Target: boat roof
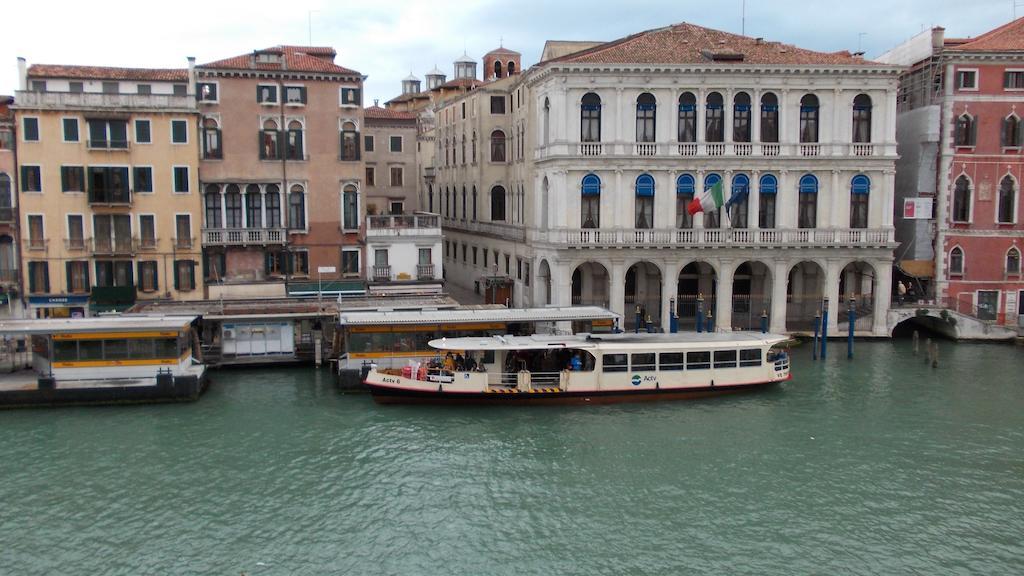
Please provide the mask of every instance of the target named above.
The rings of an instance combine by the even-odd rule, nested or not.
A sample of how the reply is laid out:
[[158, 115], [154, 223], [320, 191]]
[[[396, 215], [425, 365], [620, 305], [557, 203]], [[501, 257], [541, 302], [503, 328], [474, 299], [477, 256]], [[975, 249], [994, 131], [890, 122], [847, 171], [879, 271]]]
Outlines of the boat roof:
[[776, 334], [764, 334], [756, 332], [704, 333], [691, 333], [657, 334], [603, 334], [599, 335], [581, 334], [567, 336], [563, 335], [501, 336], [446, 338], [436, 339], [428, 342], [432, 348], [440, 350], [527, 350], [550, 349], [635, 349], [658, 351], [713, 348], [735, 348], [755, 346], [760, 347], [769, 346], [788, 340], [787, 336]]
[[163, 315], [157, 316], [135, 315], [124, 315], [122, 316], [110, 316], [68, 319], [41, 319], [6, 321], [0, 322], [0, 334], [39, 334], [88, 333], [114, 331], [125, 332], [163, 330], [182, 330], [198, 317], [194, 315]]
[[347, 326], [406, 325], [429, 324], [489, 323], [546, 322], [608, 320], [618, 318], [617, 314], [600, 306], [574, 306], [568, 307], [473, 309], [372, 311], [358, 312], [344, 312], [339, 315], [340, 325]]

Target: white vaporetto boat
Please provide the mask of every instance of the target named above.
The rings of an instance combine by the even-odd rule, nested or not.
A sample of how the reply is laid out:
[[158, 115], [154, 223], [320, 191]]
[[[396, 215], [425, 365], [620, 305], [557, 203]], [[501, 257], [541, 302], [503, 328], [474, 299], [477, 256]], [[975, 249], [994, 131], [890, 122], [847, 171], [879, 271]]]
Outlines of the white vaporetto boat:
[[783, 335], [753, 333], [691, 333], [684, 334], [633, 334], [553, 336], [503, 336], [438, 339], [428, 344], [438, 351], [438, 359], [428, 364], [412, 364], [402, 369], [380, 369], [372, 365], [364, 381], [378, 403], [444, 403], [547, 404], [676, 399], [747, 390], [781, 382], [790, 379], [789, 356], [779, 345], [788, 339]]

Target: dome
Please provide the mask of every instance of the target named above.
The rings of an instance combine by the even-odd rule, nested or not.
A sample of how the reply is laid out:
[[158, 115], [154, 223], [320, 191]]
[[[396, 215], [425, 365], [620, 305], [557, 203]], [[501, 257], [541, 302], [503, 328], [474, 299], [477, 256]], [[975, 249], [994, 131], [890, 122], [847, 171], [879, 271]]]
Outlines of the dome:
[[407, 77], [402, 80], [404, 81], [411, 82], [417, 82], [420, 80], [414, 74], [410, 73], [411, 74]]
[[465, 51], [464, 53], [459, 59], [455, 60], [456, 65], [457, 64], [462, 63], [474, 63], [474, 65], [476, 61], [469, 57], [467, 53]]

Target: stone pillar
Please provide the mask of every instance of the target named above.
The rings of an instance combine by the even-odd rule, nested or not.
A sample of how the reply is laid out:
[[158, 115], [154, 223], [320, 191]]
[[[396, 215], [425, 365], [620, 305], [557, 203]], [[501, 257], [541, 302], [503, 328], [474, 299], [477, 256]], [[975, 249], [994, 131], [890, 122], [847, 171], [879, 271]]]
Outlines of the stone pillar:
[[[707, 141], [705, 128], [706, 126], [706, 90], [702, 87], [697, 90], [696, 99], [696, 120], [697, 124], [696, 128], [697, 142], [704, 143]], [[702, 186], [702, 182], [698, 182], [698, 186]]]
[[723, 96], [723, 141], [729, 143], [733, 143], [733, 124], [734, 102], [733, 103], [734, 92], [732, 88], [728, 88]]
[[[696, 174], [695, 191], [694, 197], [698, 198], [703, 191], [705, 172], [704, 170], [698, 170]], [[703, 213], [699, 213], [692, 216], [692, 225], [693, 229], [704, 229], [704, 222]]]
[[625, 289], [625, 269], [624, 262], [620, 260], [613, 260], [610, 264], [610, 286], [609, 303], [611, 311], [621, 316], [620, 327], [624, 329], [625, 313], [625, 305], [624, 301]]
[[784, 333], [786, 330], [786, 322], [785, 324], [787, 305], [786, 300], [789, 264], [786, 260], [777, 260], [774, 264], [771, 276], [772, 286], [771, 297], [770, 325], [769, 330], [774, 333]]
[[[847, 195], [842, 194], [840, 190], [840, 171], [833, 169], [831, 173], [830, 189], [825, 196], [827, 200], [828, 204], [827, 216], [828, 220], [823, 227], [819, 222], [818, 227], [823, 228], [848, 228], [849, 221], [842, 223], [838, 221], [839, 207], [842, 198], [847, 197]], [[819, 202], [822, 195], [819, 189]]]
[[678, 289], [678, 278], [680, 267], [676, 261], [666, 261], [662, 267], [662, 331], [667, 333], [670, 332], [671, 316], [672, 311], [671, 302], [676, 296]]
[[615, 96], [615, 111], [611, 123], [612, 129], [612, 141], [615, 149], [606, 152], [610, 154], [620, 154], [624, 151], [620, 149], [624, 140], [626, 140], [625, 136], [626, 132], [624, 123], [627, 116], [623, 107], [623, 89], [620, 87], [616, 87]]
[[825, 277], [826, 286], [824, 286], [823, 295], [829, 299], [828, 308], [828, 329], [830, 335], [838, 335], [838, 316], [840, 295], [839, 292], [839, 276], [841, 272], [840, 263], [833, 259], [828, 259]]
[[797, 207], [796, 185], [793, 181], [788, 170], [781, 170], [779, 176], [778, 189], [776, 195], [776, 227], [780, 229], [791, 228], [795, 228]]
[[751, 179], [748, 200], [748, 227], [751, 229], [758, 229], [759, 227], [760, 175], [759, 171], [756, 170], [751, 172], [750, 177]]
[[760, 89], [755, 89], [751, 94], [751, 143], [760, 143], [760, 135], [761, 95], [762, 97]]
[[604, 220], [610, 222], [612, 226], [602, 225], [602, 227], [617, 228], [631, 228], [634, 226], [633, 215], [628, 209], [629, 203], [632, 199], [623, 185], [623, 174], [621, 169], [615, 169], [615, 188], [610, 195], [612, 203], [612, 209], [609, 215], [611, 220]]
[[874, 303], [873, 318], [873, 334], [879, 336], [889, 336], [888, 315], [891, 299], [892, 262], [888, 260], [879, 260], [871, 263], [875, 270], [876, 281], [873, 290]]
[[732, 332], [732, 305], [734, 266], [733, 260], [727, 259], [721, 259], [719, 262], [719, 268], [716, 299], [717, 307], [716, 313], [718, 317], [713, 320], [717, 332]]

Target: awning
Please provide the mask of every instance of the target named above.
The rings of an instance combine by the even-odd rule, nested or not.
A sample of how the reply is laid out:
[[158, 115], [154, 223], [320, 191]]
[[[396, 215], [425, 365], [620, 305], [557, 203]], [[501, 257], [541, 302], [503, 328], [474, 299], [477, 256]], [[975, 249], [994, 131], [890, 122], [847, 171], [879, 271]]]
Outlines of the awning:
[[933, 260], [902, 260], [897, 265], [900, 270], [907, 275], [917, 278], [933, 278], [935, 274], [935, 264]]
[[365, 295], [367, 291], [365, 283], [361, 280], [343, 281], [332, 280], [320, 282], [314, 281], [288, 282], [287, 287], [287, 292], [289, 296], [314, 296], [318, 295], [329, 296], [358, 296]]

